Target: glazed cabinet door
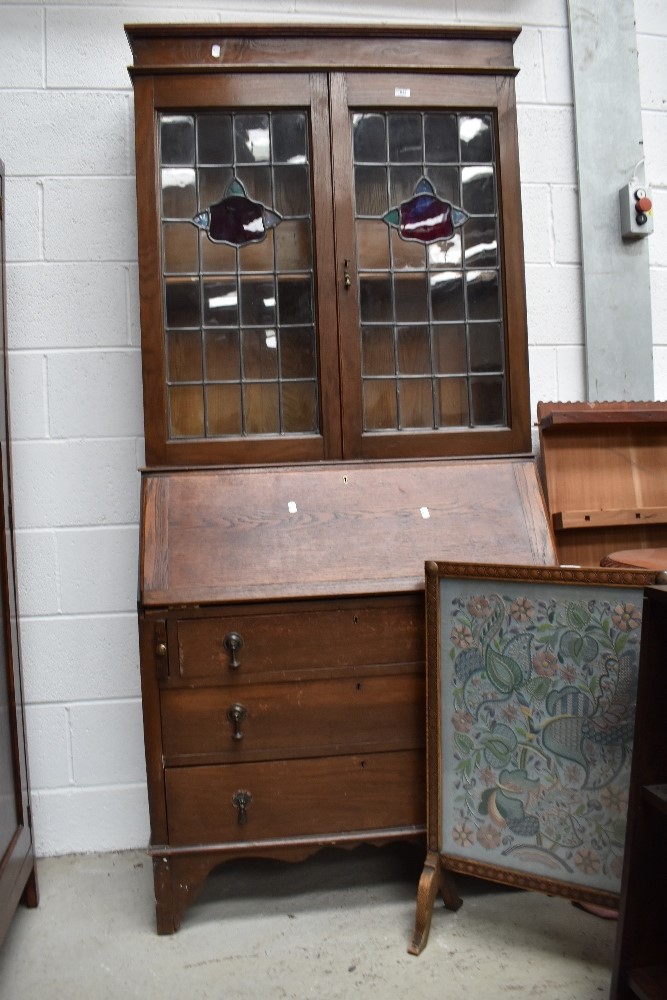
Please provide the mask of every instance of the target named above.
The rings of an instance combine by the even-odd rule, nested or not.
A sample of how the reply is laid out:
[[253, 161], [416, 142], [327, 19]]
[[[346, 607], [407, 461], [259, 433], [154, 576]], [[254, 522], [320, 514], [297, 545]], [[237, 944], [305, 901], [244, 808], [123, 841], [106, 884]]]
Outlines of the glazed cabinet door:
[[340, 414], [331, 207], [330, 151], [326, 76], [319, 74], [243, 74], [212, 77], [198, 76], [135, 80], [137, 115], [137, 155], [142, 344], [148, 465], [205, 464], [218, 456], [232, 462], [256, 463], [340, 458]]
[[344, 412], [343, 447], [346, 457], [375, 458], [510, 453], [530, 449], [523, 257], [518, 164], [512, 79], [494, 76], [470, 77], [396, 70], [390, 74], [332, 74], [331, 97], [338, 270], [346, 273], [340, 289], [340, 346]]
[[8, 421], [4, 260], [4, 171], [0, 161], [0, 273], [2, 289], [2, 307], [0, 311], [0, 349], [3, 361], [2, 376], [0, 380], [0, 449], [1, 453], [0, 504], [0, 601], [2, 632], [0, 643], [0, 943], [4, 937], [21, 896], [28, 905], [36, 905], [37, 901], [32, 833], [29, 813], [27, 759], [26, 755], [14, 569], [14, 552], [11, 517], [11, 495]]

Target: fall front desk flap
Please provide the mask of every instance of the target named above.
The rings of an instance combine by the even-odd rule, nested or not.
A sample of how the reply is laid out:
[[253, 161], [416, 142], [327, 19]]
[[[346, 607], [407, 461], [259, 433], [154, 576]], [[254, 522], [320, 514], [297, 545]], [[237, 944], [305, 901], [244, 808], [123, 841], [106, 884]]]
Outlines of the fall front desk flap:
[[554, 565], [557, 561], [535, 465], [532, 459], [432, 462], [360, 463], [142, 473], [140, 599], [143, 607], [338, 595], [390, 593], [423, 590], [426, 559]]

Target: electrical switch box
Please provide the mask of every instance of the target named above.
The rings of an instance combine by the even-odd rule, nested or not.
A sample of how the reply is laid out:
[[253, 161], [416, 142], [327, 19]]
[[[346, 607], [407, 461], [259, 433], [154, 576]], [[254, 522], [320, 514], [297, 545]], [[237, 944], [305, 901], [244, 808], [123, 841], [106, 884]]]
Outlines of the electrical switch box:
[[651, 191], [640, 183], [633, 180], [619, 190], [619, 197], [621, 234], [624, 239], [637, 239], [647, 236], [653, 232], [653, 203]]

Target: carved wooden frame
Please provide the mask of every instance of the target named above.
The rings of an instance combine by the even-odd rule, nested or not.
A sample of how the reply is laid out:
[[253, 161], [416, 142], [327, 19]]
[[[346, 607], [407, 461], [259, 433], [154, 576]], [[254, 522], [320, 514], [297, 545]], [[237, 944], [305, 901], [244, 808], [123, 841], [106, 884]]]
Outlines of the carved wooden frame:
[[[567, 598], [583, 597], [589, 591], [591, 600], [608, 595], [608, 588], [617, 588], [620, 602], [630, 592], [636, 609], [641, 606], [644, 587], [655, 583], [655, 572], [603, 568], [551, 567], [473, 564], [446, 562], [426, 562], [427, 709], [427, 856], [418, 891], [416, 927], [409, 951], [418, 955], [427, 942], [433, 905], [436, 895], [439, 891], [447, 908], [456, 910], [462, 903], [450, 874], [457, 872], [520, 888], [533, 890], [608, 907], [616, 906], [620, 889], [620, 871], [618, 877], [619, 888], [616, 892], [587, 885], [585, 878], [567, 878], [546, 876], [513, 863], [509, 865], [482, 861], [477, 857], [465, 857], [465, 847], [472, 846], [473, 823], [460, 851], [451, 850], [451, 840], [443, 836], [443, 804], [446, 809], [453, 798], [447, 784], [452, 775], [446, 772], [447, 763], [443, 758], [450, 736], [458, 733], [453, 724], [450, 728], [443, 718], [443, 686], [454, 661], [454, 652], [445, 653], [446, 643], [453, 652], [455, 644], [461, 650], [481, 646], [468, 627], [452, 620], [459, 611], [453, 612], [446, 602], [454, 599], [463, 616], [472, 621], [468, 613], [472, 599], [468, 596], [468, 607], [457, 593], [478, 593], [479, 636], [485, 635], [484, 630], [492, 625], [492, 613], [496, 615], [495, 621], [500, 621], [502, 614], [509, 623], [510, 613], [506, 603], [507, 595], [497, 595], [498, 584], [503, 585], [510, 596], [517, 594], [516, 584], [521, 584], [520, 591], [533, 609], [533, 618], [536, 608], [547, 608], [547, 599], [553, 601], [554, 588], [567, 587], [567, 597], [563, 593], [563, 606], [575, 609], [570, 613], [576, 615], [576, 607], [583, 607], [580, 634], [573, 628], [569, 639], [565, 640], [566, 632], [558, 633], [558, 642], [570, 642], [565, 647], [570, 661], [573, 653], [579, 652], [585, 668], [592, 660], [586, 659], [577, 637], [584, 641], [584, 636], [590, 634], [582, 623], [587, 613], [587, 605], [580, 605]], [[628, 670], [635, 657], [638, 664], [638, 646], [641, 622], [629, 612], [631, 620], [624, 620], [621, 615], [615, 614], [621, 624], [612, 624], [615, 607], [607, 615], [608, 637], [610, 644], [616, 639], [618, 652], [609, 651], [608, 657], [614, 657], [620, 676], [621, 670], [620, 661], [627, 644], [632, 640], [632, 647], [625, 652], [625, 666]], [[538, 683], [541, 675], [530, 655], [535, 646], [547, 648], [526, 626], [513, 626], [506, 634], [516, 636], [516, 643], [512, 650], [522, 644], [526, 661], [532, 664]], [[540, 690], [553, 685], [552, 704], [562, 696], [556, 685], [555, 673], [564, 669], [552, 651], [551, 655], [537, 665], [547, 672]], [[605, 696], [600, 686], [599, 703], [593, 707], [589, 697], [587, 713], [579, 716], [583, 732], [587, 732], [584, 721], [590, 718], [604, 726], [606, 719], [601, 718], [610, 697], [613, 706], [613, 695]], [[497, 839], [504, 823], [493, 802], [497, 827], [489, 820], [486, 839]], [[473, 676], [482, 678], [482, 659], [477, 662], [471, 658], [470, 674], [462, 689]], [[490, 732], [495, 732], [495, 703], [481, 699], [478, 708], [489, 714], [489, 704], [493, 707]], [[485, 671], [490, 663], [498, 663], [498, 669], [505, 669], [502, 650], [491, 653], [497, 660], [490, 660], [488, 653], [484, 663]], [[529, 737], [533, 740], [532, 706], [525, 705], [526, 724], [530, 729]], [[456, 721], [462, 723], [462, 729], [473, 718], [466, 709]], [[554, 637], [558, 627], [566, 628], [565, 623], [554, 615]], [[496, 793], [494, 789], [481, 797], [487, 805]], [[481, 745], [474, 746], [478, 766], [483, 752]], [[547, 716], [541, 721], [544, 727], [557, 720]], [[508, 699], [517, 692], [519, 685], [514, 688], [510, 685]], [[549, 626], [542, 625], [542, 636], [549, 635]], [[598, 624], [591, 615], [590, 632]], [[499, 697], [496, 701], [499, 707], [506, 699]], [[520, 775], [520, 770], [513, 770], [511, 774]], [[491, 649], [491, 640], [483, 649]], [[505, 802], [517, 802], [510, 796]], [[574, 685], [569, 689], [575, 698]], [[523, 640], [518, 639], [518, 634], [525, 634]], [[586, 655], [590, 657], [591, 650], [589, 645]], [[523, 771], [524, 777], [528, 779], [528, 771]], [[625, 772], [628, 764], [625, 760], [623, 767]], [[489, 585], [493, 587], [493, 597], [489, 589]], [[528, 631], [533, 638], [525, 638]], [[617, 691], [621, 684], [617, 677]], [[509, 726], [504, 725], [502, 730], [509, 730]], [[621, 605], [625, 611], [627, 601]], [[463, 743], [464, 751], [469, 743]], [[583, 773], [588, 777], [585, 765]], [[531, 674], [531, 683], [535, 683]]]

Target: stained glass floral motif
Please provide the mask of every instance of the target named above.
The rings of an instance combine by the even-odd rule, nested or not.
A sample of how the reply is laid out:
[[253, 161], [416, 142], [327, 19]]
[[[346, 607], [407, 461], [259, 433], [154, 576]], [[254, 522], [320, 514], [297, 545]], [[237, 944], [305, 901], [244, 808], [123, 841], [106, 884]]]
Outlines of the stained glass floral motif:
[[283, 220], [280, 215], [263, 204], [248, 198], [245, 188], [238, 179], [234, 179], [227, 187], [221, 200], [195, 216], [192, 221], [197, 227], [205, 231], [213, 243], [224, 243], [238, 247], [251, 243], [261, 242], [266, 237], [268, 230], [278, 225]]
[[480, 592], [480, 580], [452, 588], [443, 608], [448, 616], [441, 655], [452, 666], [443, 691], [443, 732], [447, 732], [443, 766], [449, 777], [443, 803], [443, 828], [448, 852], [506, 868], [613, 892], [620, 890], [634, 718], [642, 612], [635, 592], [600, 589], [595, 599], [581, 599], [574, 588], [565, 595], [557, 586], [528, 597], [519, 584], [503, 584], [503, 591]]
[[438, 197], [432, 184], [427, 178], [422, 177], [415, 188], [413, 197], [393, 208], [382, 217], [389, 226], [397, 228], [401, 239], [427, 244], [452, 237], [456, 229], [464, 224], [469, 216], [464, 210]]

